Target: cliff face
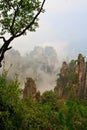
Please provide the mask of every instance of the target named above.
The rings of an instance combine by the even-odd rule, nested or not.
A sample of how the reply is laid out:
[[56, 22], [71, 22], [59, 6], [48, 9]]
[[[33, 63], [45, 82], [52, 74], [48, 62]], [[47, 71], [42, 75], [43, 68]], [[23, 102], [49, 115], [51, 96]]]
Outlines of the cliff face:
[[26, 79], [26, 81], [23, 93], [23, 98], [25, 98], [29, 96], [32, 96], [32, 99], [35, 100], [39, 101], [40, 99], [40, 93], [41, 92], [37, 91], [35, 81], [30, 77]]
[[86, 63], [84, 58], [82, 54], [79, 54], [78, 56], [77, 65], [76, 63], [75, 73], [77, 73], [78, 74], [79, 86], [78, 96], [82, 98], [83, 97], [87, 98], [87, 63]]
[[[63, 97], [70, 90], [72, 91], [72, 96], [75, 93], [75, 97], [77, 96], [79, 98], [87, 98], [87, 64], [82, 54], [79, 54], [77, 60], [72, 60], [74, 61], [68, 64], [65, 62], [63, 62], [60, 72], [59, 76], [57, 80], [57, 84], [55, 88], [54, 89], [55, 92], [59, 94], [59, 97]], [[73, 92], [74, 89], [74, 93]], [[70, 87], [71, 86], [73, 87]]]
[[68, 76], [68, 69], [69, 67], [67, 63], [65, 61], [64, 63], [63, 61], [62, 66], [60, 70], [59, 78], [57, 82], [57, 85], [54, 89], [55, 93], [58, 93], [59, 97], [62, 97], [64, 92], [64, 86], [66, 86], [68, 81], [67, 82]]
[[34, 100], [37, 92], [36, 91], [36, 85], [33, 79], [31, 78], [27, 78], [27, 80], [25, 84], [25, 87], [23, 93], [23, 97], [29, 97], [27, 96], [32, 95], [32, 96]]

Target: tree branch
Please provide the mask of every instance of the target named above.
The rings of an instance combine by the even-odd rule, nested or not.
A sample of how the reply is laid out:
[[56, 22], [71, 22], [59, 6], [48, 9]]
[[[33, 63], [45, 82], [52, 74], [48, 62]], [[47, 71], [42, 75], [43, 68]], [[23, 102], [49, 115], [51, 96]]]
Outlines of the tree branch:
[[1, 63], [4, 58], [4, 55], [6, 51], [12, 48], [13, 47], [9, 47], [10, 42], [14, 39], [13, 35], [12, 37], [7, 40], [7, 42], [5, 39], [5, 41], [1, 48], [0, 49], [0, 66], [1, 68]]
[[39, 10], [33, 19], [29, 24], [28, 26], [27, 24], [27, 26], [22, 32], [15, 36], [16, 37], [18, 37], [24, 34], [26, 31], [28, 29], [32, 26], [37, 18], [41, 12], [43, 8], [44, 4], [46, 0], [43, 0], [40, 10]]
[[12, 47], [13, 46], [9, 47], [8, 46], [7, 50], [10, 50]]
[[5, 43], [6, 41], [5, 37], [1, 36], [0, 39], [4, 39], [3, 40]]
[[13, 28], [15, 21], [16, 16], [19, 9], [18, 5], [16, 9], [15, 8], [14, 16], [12, 21], [12, 25], [10, 27], [11, 32], [13, 36], [15, 35], [14, 32]]
[[[21, 0], [19, 1], [19, 6], [17, 5], [16, 9], [13, 7], [14, 10], [15, 12], [14, 12], [14, 17], [13, 17], [12, 23], [10, 27], [11, 32], [14, 37], [15, 34], [14, 34], [14, 30], [13, 27], [14, 27], [15, 19], [16, 19], [17, 14], [19, 10], [19, 6], [21, 6], [23, 0]], [[12, 6], [14, 6], [12, 5]]]

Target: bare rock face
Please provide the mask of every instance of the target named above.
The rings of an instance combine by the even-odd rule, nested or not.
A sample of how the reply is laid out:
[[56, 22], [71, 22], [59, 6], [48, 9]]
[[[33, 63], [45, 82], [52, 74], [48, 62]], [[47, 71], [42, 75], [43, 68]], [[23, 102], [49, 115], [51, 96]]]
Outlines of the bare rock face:
[[79, 54], [78, 56], [77, 63], [75, 71], [78, 75], [79, 77], [79, 82], [80, 84], [82, 80], [85, 72], [86, 66], [86, 64], [84, 58], [82, 54]]
[[27, 78], [27, 80], [25, 84], [25, 87], [23, 93], [23, 97], [29, 97], [27, 96], [32, 95], [34, 99], [36, 95], [36, 86], [35, 81], [31, 78]]
[[79, 54], [78, 57], [76, 66], [75, 73], [77, 73], [78, 74], [79, 86], [78, 96], [82, 98], [83, 97], [87, 97], [87, 63], [86, 63], [84, 58], [82, 54]]
[[60, 98], [63, 96], [64, 90], [64, 86], [66, 86], [68, 81], [68, 68], [69, 68], [68, 64], [64, 61], [62, 64], [62, 66], [60, 72], [60, 76], [62, 80], [62, 82], [57, 82], [57, 85], [54, 89], [54, 91], [56, 94], [57, 92]]
[[30, 95], [31, 95], [34, 101], [36, 101], [34, 100], [40, 101], [40, 93], [41, 92], [37, 91], [35, 81], [31, 78], [26, 78], [26, 81], [23, 93], [23, 96], [24, 98], [29, 96]]
[[60, 73], [61, 76], [65, 76], [68, 75], [68, 64], [64, 61], [61, 68]]

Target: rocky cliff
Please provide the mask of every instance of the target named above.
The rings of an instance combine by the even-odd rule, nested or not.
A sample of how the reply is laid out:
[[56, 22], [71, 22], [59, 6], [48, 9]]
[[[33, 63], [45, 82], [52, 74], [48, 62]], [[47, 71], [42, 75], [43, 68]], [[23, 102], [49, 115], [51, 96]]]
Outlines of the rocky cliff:
[[26, 98], [24, 97], [32, 96], [32, 99], [35, 100], [39, 100], [40, 96], [40, 92], [39, 91], [37, 92], [35, 81], [30, 77], [25, 79], [27, 80], [26, 81], [23, 93], [23, 97]]
[[66, 62], [63, 62], [60, 72], [60, 74], [58, 76], [56, 87], [54, 89], [55, 92], [58, 93], [59, 97], [67, 97], [67, 96], [71, 97], [69, 96], [73, 97], [77, 97], [82, 99], [83, 98], [87, 98], [87, 62], [85, 60], [84, 56], [81, 54], [79, 54], [77, 59], [76, 60], [72, 60], [68, 65]]

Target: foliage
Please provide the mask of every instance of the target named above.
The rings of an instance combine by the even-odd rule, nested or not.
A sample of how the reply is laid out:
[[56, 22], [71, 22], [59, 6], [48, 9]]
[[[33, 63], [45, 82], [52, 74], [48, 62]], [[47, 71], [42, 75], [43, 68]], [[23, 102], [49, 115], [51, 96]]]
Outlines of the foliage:
[[33, 25], [29, 27], [31, 28], [28, 27], [29, 25], [33, 20], [38, 11], [39, 9], [40, 11], [41, 3], [39, 0], [13, 0], [7, 1], [9, 0], [1, 0], [0, 3], [0, 14], [1, 20], [0, 18], [0, 23], [2, 30], [1, 29], [1, 34], [5, 34], [7, 32], [11, 34], [12, 35], [16, 35], [16, 36], [23, 32], [23, 31], [26, 27], [29, 31], [35, 31], [36, 27], [38, 27], [38, 18], [36, 18], [34, 24], [31, 24]]
[[87, 130], [87, 101], [83, 102], [84, 101], [72, 100], [58, 99], [58, 96], [52, 91], [47, 91], [42, 94], [41, 99], [38, 103], [38, 101], [33, 101], [32, 96], [30, 96], [26, 98], [22, 98], [21, 93], [22, 92], [19, 88], [19, 84], [17, 78], [17, 76], [14, 81], [9, 81], [7, 78], [7, 72], [4, 72], [0, 77], [0, 129], [7, 130]]
[[10, 82], [12, 81], [9, 82], [7, 79], [7, 73], [5, 70], [0, 77], [0, 129], [4, 129], [8, 130], [12, 129], [11, 130], [15, 128], [16, 129], [15, 125], [14, 124], [20, 121], [16, 120], [18, 119], [14, 120], [18, 113], [20, 112], [19, 109], [20, 102], [21, 90], [18, 88], [19, 84], [16, 77], [14, 80], [15, 81]]
[[51, 90], [49, 91], [44, 92], [41, 98], [41, 103], [46, 105], [50, 106], [52, 110], [58, 110], [58, 104], [57, 106], [58, 102], [58, 95], [57, 95]]

